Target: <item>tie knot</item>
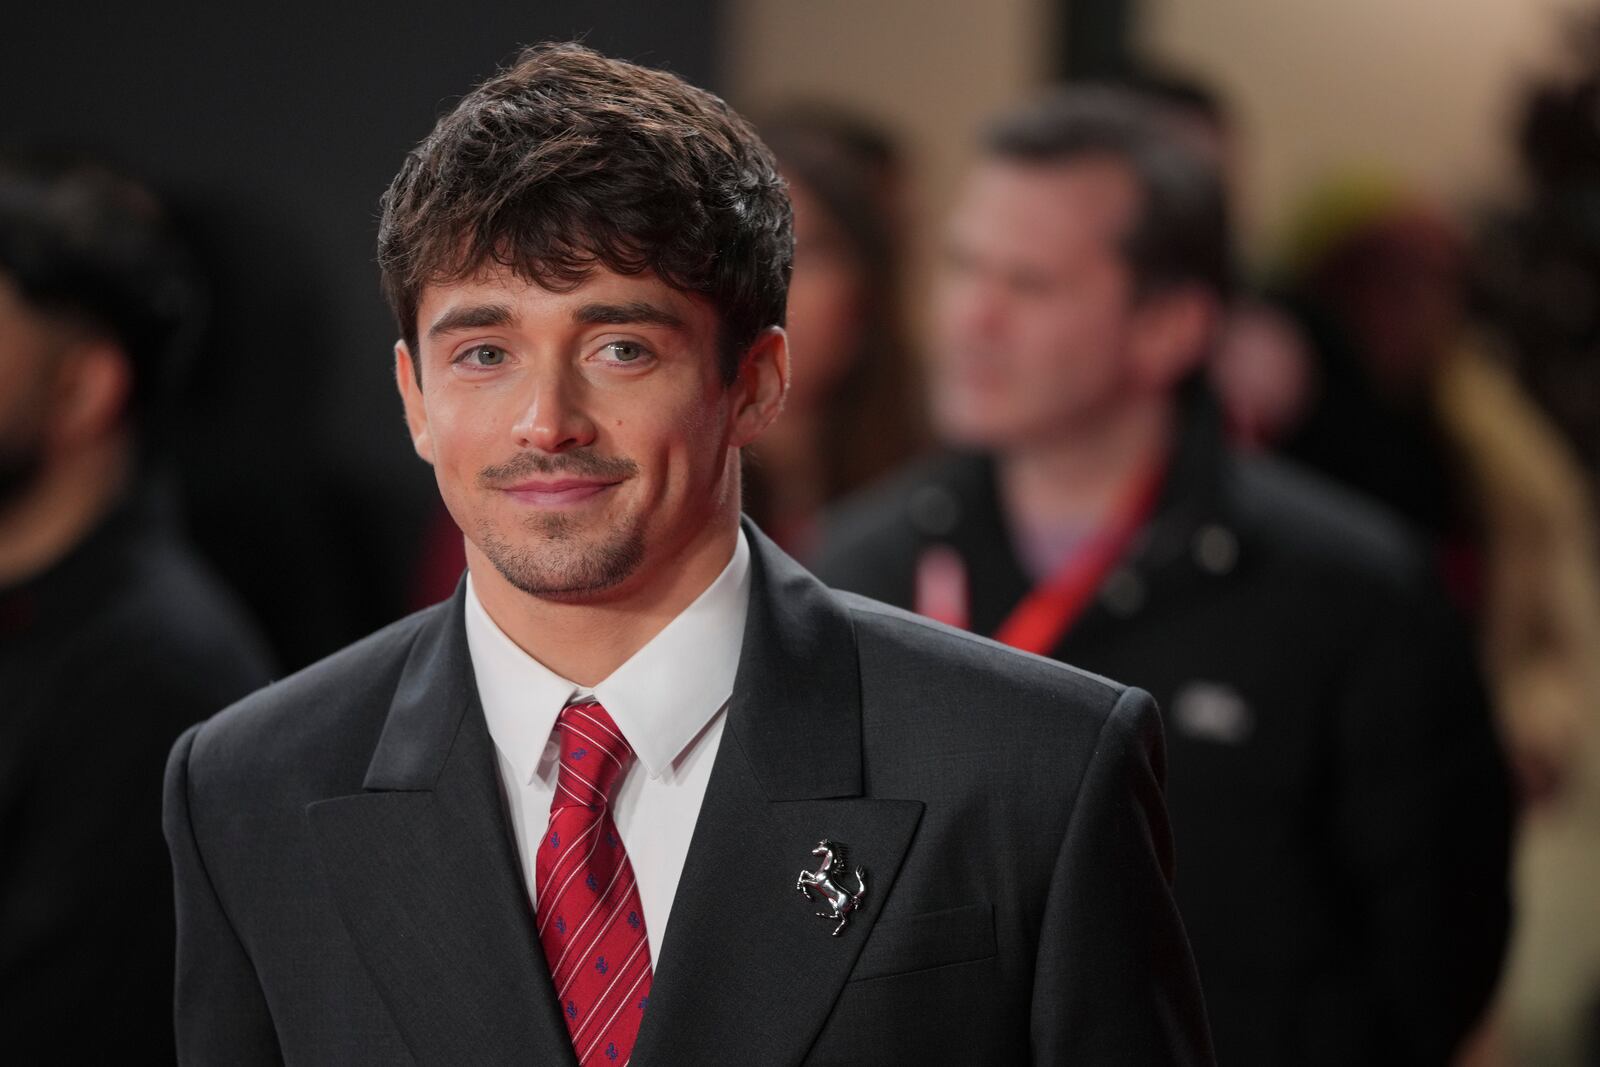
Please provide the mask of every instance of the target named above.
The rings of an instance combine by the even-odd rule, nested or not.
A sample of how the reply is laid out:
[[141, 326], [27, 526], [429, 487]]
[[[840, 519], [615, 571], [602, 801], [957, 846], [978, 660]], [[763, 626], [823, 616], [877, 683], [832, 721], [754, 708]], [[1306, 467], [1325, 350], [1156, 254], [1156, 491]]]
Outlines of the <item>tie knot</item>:
[[569, 705], [562, 710], [556, 724], [560, 734], [561, 752], [555, 801], [556, 806], [583, 806], [594, 811], [614, 798], [616, 787], [635, 757], [633, 751], [609, 715], [598, 702], [589, 701]]

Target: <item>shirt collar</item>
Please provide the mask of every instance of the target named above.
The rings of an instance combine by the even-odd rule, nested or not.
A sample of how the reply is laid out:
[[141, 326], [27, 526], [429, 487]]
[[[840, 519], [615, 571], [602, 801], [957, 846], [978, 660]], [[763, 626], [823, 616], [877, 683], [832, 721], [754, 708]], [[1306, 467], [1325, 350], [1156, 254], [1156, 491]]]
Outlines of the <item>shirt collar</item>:
[[[608, 712], [652, 779], [663, 775], [731, 697], [742, 644], [749, 597], [751, 549], [741, 528], [731, 560], [706, 590], [643, 647], [592, 690], [594, 696]], [[584, 689], [550, 670], [516, 645], [486, 613], [468, 577], [464, 622], [478, 689], [490, 735], [523, 784], [530, 783], [538, 771], [559, 712]]]

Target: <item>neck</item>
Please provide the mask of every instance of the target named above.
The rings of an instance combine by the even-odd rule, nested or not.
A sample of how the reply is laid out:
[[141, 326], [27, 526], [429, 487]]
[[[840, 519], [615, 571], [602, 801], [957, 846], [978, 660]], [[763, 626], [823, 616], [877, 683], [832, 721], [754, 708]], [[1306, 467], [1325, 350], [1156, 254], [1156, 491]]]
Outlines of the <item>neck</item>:
[[1176, 417], [1175, 404], [1171, 397], [1163, 396], [1073, 428], [1066, 432], [1007, 451], [1000, 457], [997, 470], [1002, 508], [1014, 524], [1025, 526], [1069, 524], [1102, 524], [1169, 446]]
[[35, 483], [16, 503], [0, 512], [0, 586], [13, 585], [32, 578], [55, 564], [86, 538], [125, 489], [130, 475], [130, 447], [124, 436], [118, 434], [66, 458], [49, 462]]
[[511, 585], [469, 540], [465, 547], [475, 592], [490, 617], [522, 649], [553, 672], [586, 688], [600, 683], [637, 652], [706, 590], [731, 560], [738, 538], [737, 477], [726, 507], [675, 552], [668, 549], [649, 572], [636, 574], [616, 590], [586, 602], [570, 602], [534, 597]]

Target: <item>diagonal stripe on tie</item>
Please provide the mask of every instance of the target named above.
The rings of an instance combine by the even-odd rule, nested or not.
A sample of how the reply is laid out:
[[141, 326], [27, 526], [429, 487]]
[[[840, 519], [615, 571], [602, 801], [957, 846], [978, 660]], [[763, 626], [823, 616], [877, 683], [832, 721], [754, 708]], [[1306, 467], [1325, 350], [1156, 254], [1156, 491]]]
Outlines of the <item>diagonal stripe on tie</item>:
[[535, 857], [537, 930], [580, 1067], [614, 1067], [628, 1062], [647, 1004], [653, 974], [638, 884], [609, 808], [635, 755], [601, 705], [591, 702], [567, 706], [558, 720], [561, 754], [549, 825]]
[[[569, 839], [560, 828], [552, 825], [540, 847], [540, 855], [536, 859], [536, 882], [540, 887], [538, 894], [538, 901], [557, 898], [563, 894], [573, 878], [580, 874], [601, 839], [599, 835], [600, 824], [598, 820]], [[547, 870], [539, 862], [546, 848], [566, 853], [552, 862]], [[551, 892], [552, 882], [564, 867], [569, 870], [563, 881]], [[579, 855], [577, 847], [592, 836], [588, 852]], [[544, 919], [548, 919], [552, 911], [540, 906], [537, 913]], [[541, 922], [540, 933], [545, 928]]]
[[[572, 970], [563, 966], [573, 957], [573, 949], [581, 942], [585, 946], [577, 955], [576, 960], [580, 960], [594, 949], [606, 935], [615, 919], [617, 910], [627, 902], [625, 896], [607, 906], [605, 899], [612, 886], [608, 884], [606, 891], [590, 905], [583, 920], [572, 930], [560, 957], [551, 965], [552, 976], [560, 982]], [[627, 894], [635, 889], [636, 885], [631, 875], [622, 884], [623, 893]], [[606, 914], [605, 920], [593, 930], [588, 929], [594, 917], [601, 915], [603, 910]], [[624, 875], [620, 867], [613, 877], [612, 885]], [[566, 992], [563, 985], [560, 992]]]

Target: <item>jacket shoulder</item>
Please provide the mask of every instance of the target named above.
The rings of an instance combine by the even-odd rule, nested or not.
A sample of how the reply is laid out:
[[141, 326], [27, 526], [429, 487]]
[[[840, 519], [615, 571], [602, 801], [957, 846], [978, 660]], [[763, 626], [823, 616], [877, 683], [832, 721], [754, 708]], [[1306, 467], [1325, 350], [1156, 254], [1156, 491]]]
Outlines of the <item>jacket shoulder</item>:
[[95, 664], [89, 676], [74, 680], [80, 686], [137, 685], [141, 693], [188, 706], [191, 721], [266, 683], [271, 678], [271, 657], [262, 638], [238, 602], [187, 545], [175, 539], [150, 539], [111, 570], [91, 615], [83, 619], [73, 642], [73, 655], [62, 662], [68, 671]]
[[893, 704], [910, 709], [954, 701], [965, 707], [980, 709], [985, 716], [1044, 717], [1058, 721], [1064, 716], [1096, 731], [1130, 690], [1128, 686], [1062, 662], [1028, 653], [992, 640], [854, 593], [836, 592], [854, 620], [865, 688], [885, 687], [900, 695]]
[[1231, 467], [1232, 504], [1242, 532], [1273, 558], [1334, 580], [1410, 588], [1430, 577], [1432, 567], [1420, 536], [1400, 519], [1375, 502], [1292, 463], [1273, 457], [1249, 455], [1237, 457]]
[[346, 753], [371, 753], [411, 647], [421, 631], [451, 607], [449, 600], [410, 615], [329, 656], [242, 699], [196, 727], [188, 762], [197, 779], [213, 773], [231, 778], [253, 767], [268, 769], [308, 768]]
[[[985, 812], [1007, 824], [1035, 826], [1037, 842], [1059, 842], [1096, 761], [1123, 766], [1135, 754], [1152, 768], [1158, 785], [1165, 776], [1164, 740], [1158, 711], [1147, 693], [1054, 660], [1044, 659], [853, 594], [838, 593], [854, 621], [859, 659], [865, 748], [869, 777], [883, 795], [920, 797], [947, 812]], [[995, 789], [996, 774], [1003, 776], [1004, 789]]]

